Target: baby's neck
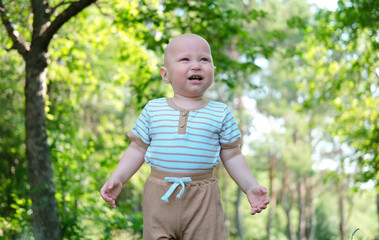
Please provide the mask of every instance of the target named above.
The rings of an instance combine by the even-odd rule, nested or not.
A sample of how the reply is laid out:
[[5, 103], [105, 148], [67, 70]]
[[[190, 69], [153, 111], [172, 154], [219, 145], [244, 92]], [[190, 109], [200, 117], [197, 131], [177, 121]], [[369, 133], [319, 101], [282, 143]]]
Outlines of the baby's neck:
[[191, 98], [186, 97], [178, 95], [174, 95], [174, 96], [172, 99], [173, 103], [177, 106], [184, 109], [193, 109], [203, 104], [206, 100], [203, 96]]

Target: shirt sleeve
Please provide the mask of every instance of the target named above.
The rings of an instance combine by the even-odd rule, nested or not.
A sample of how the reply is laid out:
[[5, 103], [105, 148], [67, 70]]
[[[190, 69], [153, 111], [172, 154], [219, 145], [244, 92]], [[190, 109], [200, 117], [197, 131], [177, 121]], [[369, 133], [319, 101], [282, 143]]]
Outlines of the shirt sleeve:
[[151, 139], [150, 137], [150, 133], [151, 119], [149, 113], [149, 102], [144, 108], [136, 122], [133, 127], [131, 131], [127, 134], [131, 139], [133, 141], [142, 148], [147, 149], [150, 144]]
[[222, 126], [222, 128], [220, 132], [220, 144], [222, 149], [230, 149], [236, 147], [238, 147], [241, 143], [241, 133], [235, 120], [232, 114], [228, 108], [226, 108], [224, 112], [224, 116]]

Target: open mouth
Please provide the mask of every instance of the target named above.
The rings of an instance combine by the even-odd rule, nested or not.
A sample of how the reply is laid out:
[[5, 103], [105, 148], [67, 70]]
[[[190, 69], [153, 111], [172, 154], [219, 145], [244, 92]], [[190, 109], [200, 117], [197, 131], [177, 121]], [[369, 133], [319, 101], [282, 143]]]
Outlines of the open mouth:
[[189, 79], [190, 80], [201, 81], [203, 78], [201, 76], [197, 75], [192, 75], [194, 76], [190, 76]]

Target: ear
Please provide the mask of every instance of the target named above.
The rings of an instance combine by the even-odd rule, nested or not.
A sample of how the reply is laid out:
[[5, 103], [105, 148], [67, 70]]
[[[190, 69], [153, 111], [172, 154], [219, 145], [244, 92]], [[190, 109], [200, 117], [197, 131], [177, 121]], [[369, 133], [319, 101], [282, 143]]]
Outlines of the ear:
[[216, 66], [214, 66], [214, 73], [216, 70]]
[[160, 67], [160, 73], [162, 78], [165, 83], [170, 83], [168, 79], [168, 72], [166, 67]]

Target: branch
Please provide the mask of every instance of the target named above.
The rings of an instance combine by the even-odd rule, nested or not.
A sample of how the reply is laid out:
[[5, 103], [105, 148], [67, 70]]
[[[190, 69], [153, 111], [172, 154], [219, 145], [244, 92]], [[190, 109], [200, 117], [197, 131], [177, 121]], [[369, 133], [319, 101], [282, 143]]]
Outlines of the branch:
[[371, 66], [373, 67], [370, 67], [370, 70], [377, 76], [375, 77], [379, 77], [379, 73], [376, 71], [375, 67]]
[[95, 0], [78, 0], [80, 1], [73, 2], [62, 12], [59, 14], [42, 35], [42, 38], [46, 41], [44, 42], [48, 44], [48, 43], [52, 38], [55, 33], [59, 30], [61, 26], [73, 17], [75, 16], [85, 8], [95, 2], [97, 1]]
[[95, 5], [98, 9], [101, 14], [106, 17], [108, 17], [113, 20], [116, 20], [116, 17], [110, 14], [105, 12], [101, 7], [101, 4], [97, 2], [96, 1]]
[[63, 1], [61, 2], [55, 6], [51, 8], [51, 15], [54, 15], [54, 12], [60, 7], [64, 5], [66, 5], [72, 2], [67, 1]]
[[3, 25], [5, 26], [7, 32], [13, 43], [12, 47], [6, 50], [16, 49], [24, 58], [25, 58], [30, 49], [30, 47], [28, 43], [23, 39], [19, 36], [18, 32], [14, 29], [11, 22], [6, 15], [7, 15], [5, 7], [2, 0], [0, 0], [0, 13]]

